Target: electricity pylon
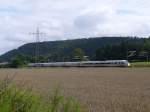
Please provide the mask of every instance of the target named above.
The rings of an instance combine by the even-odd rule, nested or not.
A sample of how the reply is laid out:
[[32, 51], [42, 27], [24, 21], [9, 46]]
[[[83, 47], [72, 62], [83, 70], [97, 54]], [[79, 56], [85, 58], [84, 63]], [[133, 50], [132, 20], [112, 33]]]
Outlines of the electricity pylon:
[[36, 30], [36, 32], [30, 33], [28, 34], [33, 35], [36, 37], [35, 46], [35, 51], [34, 49], [35, 53], [34, 51], [35, 57], [35, 63], [39, 63], [39, 59], [40, 51], [39, 53], [40, 49], [39, 50], [40, 46], [40, 37], [43, 35], [45, 35], [45, 33], [41, 32], [39, 29], [38, 27]]

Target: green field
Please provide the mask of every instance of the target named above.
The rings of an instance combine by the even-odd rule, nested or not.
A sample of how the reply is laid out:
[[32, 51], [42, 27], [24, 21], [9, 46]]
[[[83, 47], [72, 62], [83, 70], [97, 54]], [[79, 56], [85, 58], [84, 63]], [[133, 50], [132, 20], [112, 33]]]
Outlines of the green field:
[[132, 62], [131, 65], [133, 67], [150, 67], [150, 62]]

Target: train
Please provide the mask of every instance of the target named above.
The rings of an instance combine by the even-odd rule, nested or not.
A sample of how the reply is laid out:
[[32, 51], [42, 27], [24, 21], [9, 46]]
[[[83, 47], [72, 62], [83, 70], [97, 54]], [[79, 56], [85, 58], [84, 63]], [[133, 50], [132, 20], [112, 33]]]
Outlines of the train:
[[130, 63], [126, 60], [109, 60], [105, 61], [88, 61], [72, 62], [56, 62], [40, 63], [30, 63], [29, 62], [28, 67], [129, 67], [130, 65]]

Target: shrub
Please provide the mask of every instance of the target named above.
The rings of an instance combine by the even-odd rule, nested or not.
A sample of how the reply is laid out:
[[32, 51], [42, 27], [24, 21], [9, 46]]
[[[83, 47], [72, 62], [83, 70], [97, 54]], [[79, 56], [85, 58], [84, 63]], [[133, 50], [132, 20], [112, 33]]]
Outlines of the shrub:
[[16, 57], [12, 59], [9, 66], [12, 68], [17, 68], [22, 67], [26, 65], [25, 61], [18, 57]]

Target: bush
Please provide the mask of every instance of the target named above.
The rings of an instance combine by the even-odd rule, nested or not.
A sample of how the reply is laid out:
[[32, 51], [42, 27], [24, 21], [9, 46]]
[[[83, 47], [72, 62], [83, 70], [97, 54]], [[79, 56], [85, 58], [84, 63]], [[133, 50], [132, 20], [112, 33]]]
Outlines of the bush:
[[22, 59], [18, 57], [16, 57], [12, 59], [9, 66], [12, 68], [17, 68], [24, 67], [26, 64], [26, 62]]

